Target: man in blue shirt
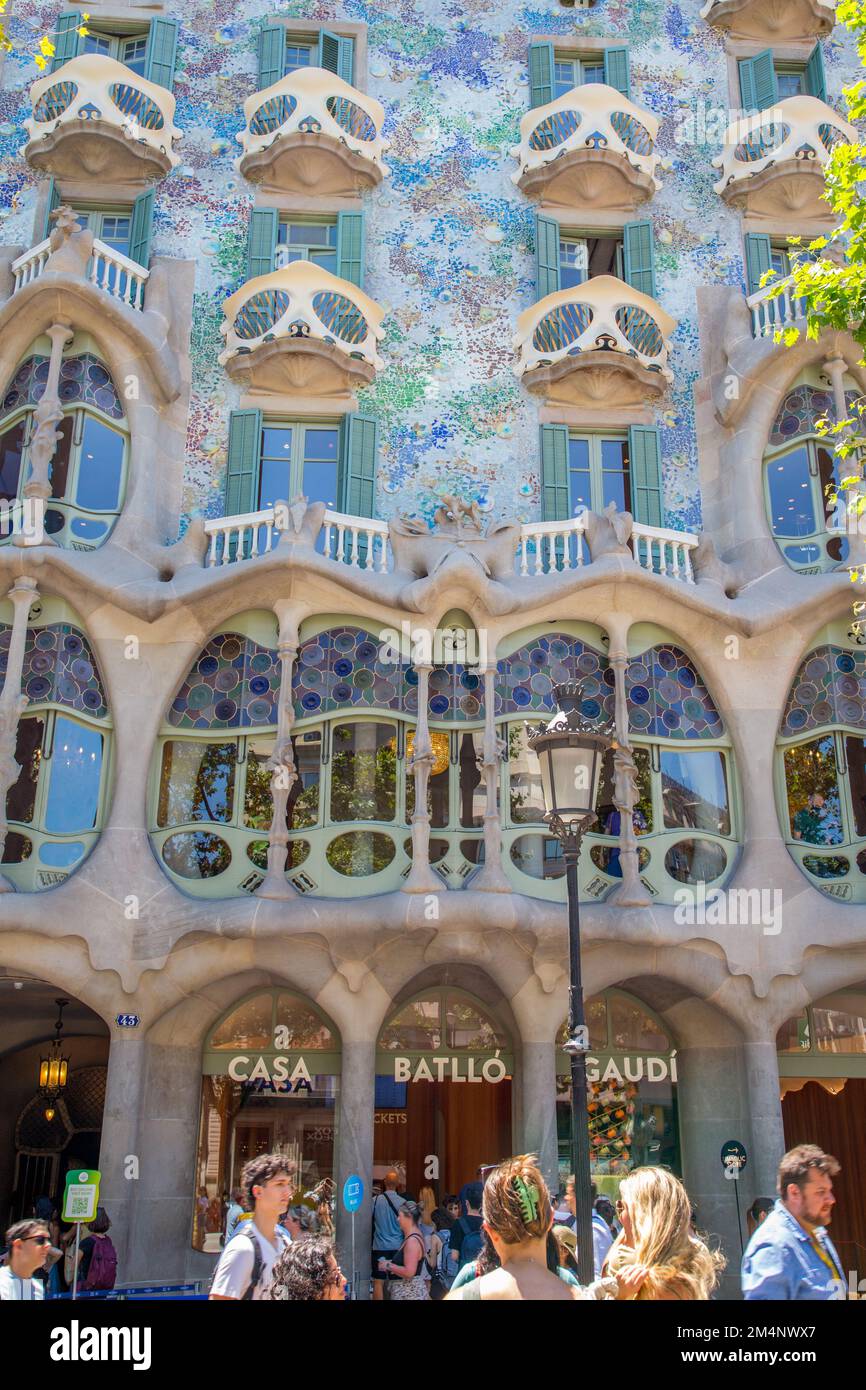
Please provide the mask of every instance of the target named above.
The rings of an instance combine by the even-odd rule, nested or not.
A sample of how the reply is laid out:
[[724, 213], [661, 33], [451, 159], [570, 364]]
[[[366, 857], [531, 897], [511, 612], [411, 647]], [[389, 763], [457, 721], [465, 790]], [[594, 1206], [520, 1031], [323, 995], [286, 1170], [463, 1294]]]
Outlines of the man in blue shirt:
[[777, 1186], [780, 1195], [772, 1211], [752, 1235], [742, 1261], [742, 1289], [745, 1300], [776, 1300], [793, 1301], [846, 1299], [847, 1285], [838, 1255], [826, 1232], [835, 1202], [831, 1179], [841, 1170], [838, 1161], [815, 1145], [799, 1145], [785, 1154], [780, 1165]]

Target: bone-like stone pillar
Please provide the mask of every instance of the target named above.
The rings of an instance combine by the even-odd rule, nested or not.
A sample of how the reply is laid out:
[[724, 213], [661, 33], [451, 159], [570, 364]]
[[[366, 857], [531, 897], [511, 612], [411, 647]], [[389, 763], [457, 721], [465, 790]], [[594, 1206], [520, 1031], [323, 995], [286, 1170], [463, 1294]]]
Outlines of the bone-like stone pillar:
[[[375, 1068], [376, 1044], [373, 1039], [349, 1038], [344, 1035], [342, 1042], [342, 1060], [336, 1142], [334, 1158], [337, 1195], [336, 1239], [340, 1264], [347, 1277], [356, 1276], [355, 1298], [368, 1298], [372, 1221], [372, 1176], [373, 1172]], [[364, 1185], [364, 1202], [353, 1218], [343, 1207], [342, 1191], [347, 1178], [352, 1175], [360, 1176]]]
[[471, 888], [486, 891], [510, 893], [514, 891], [501, 865], [502, 838], [498, 791], [502, 752], [501, 740], [497, 734], [495, 722], [495, 692], [496, 662], [494, 657], [485, 667], [483, 673], [485, 709], [485, 724], [483, 740], [482, 763], [486, 791], [484, 825], [485, 861], [480, 871], [472, 880]]
[[638, 797], [637, 788], [637, 770], [630, 742], [629, 723], [625, 676], [628, 661], [627, 636], [627, 624], [610, 622], [607, 628], [610, 640], [608, 656], [614, 671], [615, 685], [615, 714], [617, 747], [614, 753], [614, 803], [620, 815], [620, 863], [623, 881], [612, 891], [608, 900], [622, 907], [640, 907], [649, 905], [650, 898], [640, 879], [638, 844], [634, 829], [633, 814]]
[[411, 820], [412, 842], [412, 866], [401, 891], [412, 893], [427, 893], [441, 891], [444, 885], [432, 871], [429, 860], [430, 818], [427, 808], [427, 796], [430, 773], [435, 759], [429, 729], [428, 709], [430, 665], [416, 664], [415, 668], [418, 676], [417, 699], [418, 703], [417, 722], [414, 734], [412, 755], [409, 764], [414, 779], [415, 809]]
[[[21, 691], [28, 616], [32, 605], [39, 596], [35, 579], [19, 576], [7, 596], [13, 604], [14, 614], [6, 674], [0, 700], [0, 857], [4, 849], [9, 827], [6, 817], [6, 795], [18, 777], [21, 768], [15, 758], [19, 718], [28, 705], [28, 697]], [[0, 892], [13, 892], [11, 883], [0, 873]]]
[[100, 1203], [106, 1206], [112, 1222], [112, 1239], [117, 1251], [119, 1284], [130, 1278], [129, 1267], [135, 1206], [141, 1181], [138, 1129], [145, 1073], [146, 1047], [144, 1039], [120, 1029], [114, 1029], [108, 1060], [106, 1091], [99, 1151]]
[[64, 416], [59, 396], [59, 377], [64, 346], [74, 336], [69, 324], [59, 322], [51, 325], [46, 332], [52, 343], [45, 391], [33, 412], [36, 426], [30, 448], [31, 476], [23, 489], [25, 498], [49, 499], [52, 491], [49, 470], [60, 436], [57, 426]]
[[294, 706], [292, 696], [292, 677], [299, 644], [296, 615], [285, 611], [280, 614], [278, 649], [281, 665], [276, 742], [269, 764], [272, 772], [271, 787], [273, 802], [273, 815], [269, 832], [268, 865], [265, 877], [257, 892], [257, 896], [273, 899], [289, 899], [297, 896], [297, 890], [286, 880], [285, 871], [287, 849], [289, 838], [286, 822], [286, 814], [289, 795], [298, 775], [293, 756], [291, 741], [291, 731], [294, 721]]

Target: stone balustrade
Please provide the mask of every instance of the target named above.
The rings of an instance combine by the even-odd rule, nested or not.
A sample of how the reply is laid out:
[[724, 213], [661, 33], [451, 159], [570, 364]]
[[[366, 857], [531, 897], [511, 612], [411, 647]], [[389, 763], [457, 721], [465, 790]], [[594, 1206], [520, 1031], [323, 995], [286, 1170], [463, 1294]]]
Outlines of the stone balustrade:
[[[114, 298], [137, 310], [142, 310], [145, 285], [149, 276], [148, 270], [98, 239], [94, 239], [92, 252], [86, 271], [88, 281]], [[51, 253], [50, 237], [14, 260], [11, 267], [14, 278], [14, 293], [40, 277], [45, 270]]]

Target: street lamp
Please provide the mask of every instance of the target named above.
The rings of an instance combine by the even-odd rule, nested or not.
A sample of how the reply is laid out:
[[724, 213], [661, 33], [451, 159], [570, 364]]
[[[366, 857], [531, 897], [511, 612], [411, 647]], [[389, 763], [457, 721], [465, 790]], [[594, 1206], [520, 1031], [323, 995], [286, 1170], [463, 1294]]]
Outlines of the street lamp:
[[51, 1121], [56, 1113], [56, 1101], [67, 1083], [69, 1057], [64, 1055], [62, 1038], [63, 1024], [63, 1010], [70, 1001], [63, 999], [55, 999], [58, 1009], [58, 1017], [55, 1023], [55, 1036], [51, 1042], [48, 1054], [40, 1059], [39, 1080], [40, 1093], [45, 1104], [44, 1112], [46, 1120]]
[[581, 971], [578, 874], [577, 869], [583, 833], [596, 821], [595, 807], [604, 753], [615, 745], [612, 723], [591, 722], [584, 718], [581, 682], [571, 681], [553, 687], [559, 710], [549, 724], [527, 729], [528, 744], [538, 758], [546, 813], [544, 819], [561, 844], [566, 867], [569, 937], [570, 984], [568, 1034], [563, 1050], [569, 1054], [571, 1073], [571, 1119], [578, 1268], [581, 1284], [589, 1284], [594, 1277], [590, 1155], [587, 1116], [586, 1055], [590, 1044], [585, 1017]]

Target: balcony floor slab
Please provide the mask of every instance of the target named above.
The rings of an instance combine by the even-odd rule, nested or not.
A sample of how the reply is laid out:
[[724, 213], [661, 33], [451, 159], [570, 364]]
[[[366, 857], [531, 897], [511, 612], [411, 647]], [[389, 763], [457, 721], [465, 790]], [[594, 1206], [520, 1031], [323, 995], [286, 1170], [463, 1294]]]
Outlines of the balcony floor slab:
[[267, 147], [241, 156], [237, 162], [238, 171], [251, 182], [271, 191], [307, 195], [314, 193], [326, 196], [351, 196], [375, 187], [383, 180], [382, 169], [371, 160], [350, 150], [346, 144], [327, 134], [295, 131], [285, 134], [278, 133]]

